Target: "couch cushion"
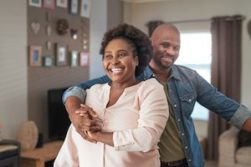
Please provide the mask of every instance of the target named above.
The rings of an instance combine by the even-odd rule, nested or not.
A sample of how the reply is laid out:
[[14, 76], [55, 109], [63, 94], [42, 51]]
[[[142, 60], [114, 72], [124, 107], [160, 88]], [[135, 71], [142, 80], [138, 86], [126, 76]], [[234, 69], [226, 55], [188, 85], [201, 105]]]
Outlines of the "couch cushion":
[[246, 165], [250, 165], [251, 167], [251, 155], [250, 157], [251, 153], [251, 146], [247, 147], [249, 146], [245, 147], [241, 147], [237, 150], [236, 155], [236, 159], [237, 163], [245, 164]]

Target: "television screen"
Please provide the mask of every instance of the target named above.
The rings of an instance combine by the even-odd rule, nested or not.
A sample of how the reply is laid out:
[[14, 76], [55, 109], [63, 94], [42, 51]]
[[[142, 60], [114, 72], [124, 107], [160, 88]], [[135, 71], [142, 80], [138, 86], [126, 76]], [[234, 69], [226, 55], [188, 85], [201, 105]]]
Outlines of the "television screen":
[[62, 140], [65, 138], [70, 122], [68, 114], [62, 102], [62, 98], [63, 92], [68, 88], [62, 88], [58, 89], [52, 89], [48, 90], [48, 117], [49, 139], [52, 140]]

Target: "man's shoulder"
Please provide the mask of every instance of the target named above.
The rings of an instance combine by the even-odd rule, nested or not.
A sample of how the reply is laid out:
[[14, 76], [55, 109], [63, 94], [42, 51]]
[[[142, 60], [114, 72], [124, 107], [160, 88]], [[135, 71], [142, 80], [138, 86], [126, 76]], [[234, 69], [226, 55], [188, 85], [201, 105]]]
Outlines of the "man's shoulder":
[[198, 73], [194, 70], [188, 67], [181, 65], [174, 64], [172, 67], [173, 72], [175, 73], [179, 73], [179, 75], [189, 75], [193, 74], [193, 75]]
[[175, 70], [186, 72], [193, 73], [196, 71], [188, 67], [182, 65], [178, 65], [174, 64], [172, 68], [174, 70]]

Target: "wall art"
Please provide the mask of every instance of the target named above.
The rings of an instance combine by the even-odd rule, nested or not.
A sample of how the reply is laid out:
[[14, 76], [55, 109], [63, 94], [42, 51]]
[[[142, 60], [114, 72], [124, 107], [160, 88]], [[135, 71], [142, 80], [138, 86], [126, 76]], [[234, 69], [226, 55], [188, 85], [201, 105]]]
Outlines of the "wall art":
[[55, 0], [43, 0], [43, 7], [49, 9], [53, 9], [51, 10], [55, 9]]
[[61, 44], [57, 43], [56, 46], [56, 65], [59, 66], [63, 66], [67, 65], [67, 45], [63, 44]]
[[90, 16], [90, 7], [91, 1], [89, 0], [81, 0], [80, 12], [80, 16], [89, 18]]
[[58, 7], [67, 8], [68, 4], [68, 0], [56, 0], [56, 6]]
[[42, 64], [42, 47], [40, 46], [31, 45], [29, 48], [29, 62], [30, 66], [41, 66]]
[[31, 28], [34, 34], [37, 35], [40, 29], [40, 23], [36, 21], [33, 21], [31, 24]]
[[70, 14], [77, 15], [78, 13], [79, 6], [78, 1], [79, 0], [70, 0]]
[[74, 67], [78, 66], [78, 51], [74, 50], [72, 51], [71, 52], [71, 66]]
[[29, 0], [29, 5], [35, 7], [41, 7], [42, 5], [42, 4], [41, 0]]
[[43, 66], [45, 67], [49, 67], [53, 66], [54, 62], [54, 60], [52, 56], [43, 56]]
[[81, 52], [80, 55], [80, 66], [88, 66], [89, 64], [89, 53], [87, 52]]

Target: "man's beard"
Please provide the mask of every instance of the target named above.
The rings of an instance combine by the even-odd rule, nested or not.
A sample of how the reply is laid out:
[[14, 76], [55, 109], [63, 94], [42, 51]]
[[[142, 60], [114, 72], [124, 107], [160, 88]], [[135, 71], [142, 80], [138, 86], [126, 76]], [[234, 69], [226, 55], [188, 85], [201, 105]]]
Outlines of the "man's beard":
[[[163, 70], [169, 69], [173, 64], [174, 63], [166, 63], [163, 61], [160, 60], [162, 59], [161, 56], [155, 57], [157, 56], [153, 56], [153, 60], [158, 67], [159, 68]], [[158, 54], [157, 52], [157, 55], [164, 55], [162, 54]]]

